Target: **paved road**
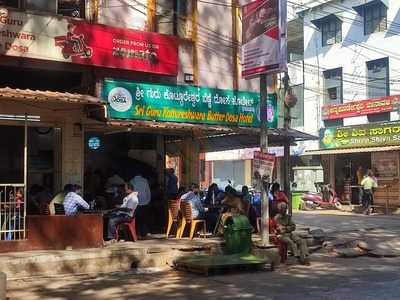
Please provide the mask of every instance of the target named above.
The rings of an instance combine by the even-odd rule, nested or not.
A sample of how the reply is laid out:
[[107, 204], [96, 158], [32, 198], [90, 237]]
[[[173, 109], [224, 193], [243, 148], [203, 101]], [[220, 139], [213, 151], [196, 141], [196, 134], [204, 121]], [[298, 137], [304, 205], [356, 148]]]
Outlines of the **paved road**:
[[328, 232], [334, 232], [347, 231], [361, 229], [381, 228], [393, 230], [400, 230], [400, 216], [392, 216], [374, 215], [368, 216], [360, 214], [343, 213], [338, 211], [321, 210], [321, 211], [302, 212], [294, 213], [294, 220], [299, 224], [313, 228], [321, 228]]
[[[80, 276], [44, 278], [33, 278], [9, 282], [9, 299], [22, 299], [26, 300], [47, 299], [57, 300], [66, 299], [100, 300], [107, 299], [136, 299], [140, 300], [149, 299], [252, 299], [303, 300], [325, 299], [329, 300], [338, 299], [342, 300], [351, 299], [399, 299], [400, 291], [400, 258], [378, 258], [364, 257], [353, 259], [345, 259], [333, 257], [329, 253], [321, 252], [312, 255], [312, 265], [308, 267], [297, 265], [295, 261], [291, 259], [288, 266], [284, 266], [274, 272], [259, 272], [209, 277], [205, 277], [174, 272], [169, 270], [155, 273], [118, 273], [99, 276], [84, 275]], [[376, 217], [324, 215], [312, 213], [301, 214], [295, 216], [296, 221], [309, 226], [324, 224], [325, 228], [343, 231], [354, 225], [361, 227], [370, 226], [388, 227], [388, 231], [392, 232], [399, 227], [400, 219]]]

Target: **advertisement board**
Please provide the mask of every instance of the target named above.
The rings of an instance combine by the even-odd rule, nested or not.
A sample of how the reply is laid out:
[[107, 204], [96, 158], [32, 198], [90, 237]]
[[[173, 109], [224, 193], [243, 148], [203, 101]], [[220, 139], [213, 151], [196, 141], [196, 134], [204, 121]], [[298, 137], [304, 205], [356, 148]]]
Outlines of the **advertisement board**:
[[[258, 93], [216, 89], [183, 85], [162, 85], [121, 81], [107, 80], [103, 82], [102, 99], [108, 103], [109, 116], [113, 119], [138, 120], [161, 121], [211, 124], [233, 126], [260, 127], [260, 118], [259, 107], [260, 97]], [[278, 118], [277, 103], [277, 94], [270, 94], [268, 98], [267, 111], [268, 127], [276, 127]]]
[[266, 177], [270, 180], [272, 180], [275, 163], [275, 156], [276, 155], [263, 153], [259, 151], [255, 151], [257, 152], [254, 152], [253, 167], [253, 171], [255, 179], [256, 178], [260, 178]]
[[326, 105], [322, 107], [322, 120], [328, 120], [339, 119], [351, 117], [381, 113], [386, 112], [390, 112], [394, 110], [399, 108], [400, 104], [400, 96], [386, 96], [378, 98], [360, 101], [348, 102], [348, 103], [332, 105]]
[[349, 148], [368, 147], [400, 145], [400, 122], [389, 122], [391, 123], [371, 124], [361, 125], [357, 126], [334, 128], [322, 128], [320, 131], [320, 149]]
[[275, 73], [282, 71], [286, 71], [287, 67], [286, 38], [287, 0], [254, 0], [242, 6], [242, 76], [246, 78], [251, 78], [261, 74]]
[[48, 60], [129, 70], [176, 76], [178, 68], [178, 52], [177, 41], [175, 37], [154, 33], [118, 28], [97, 24], [92, 24], [75, 19], [57, 16], [42, 16], [4, 9], [0, 17], [0, 54], [11, 56]]

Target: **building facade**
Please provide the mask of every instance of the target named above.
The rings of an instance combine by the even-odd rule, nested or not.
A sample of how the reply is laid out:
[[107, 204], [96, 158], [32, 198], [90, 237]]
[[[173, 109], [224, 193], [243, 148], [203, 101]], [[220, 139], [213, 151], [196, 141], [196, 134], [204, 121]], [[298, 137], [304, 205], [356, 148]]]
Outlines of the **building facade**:
[[[90, 197], [93, 186], [93, 173], [107, 176], [117, 168], [126, 181], [138, 172], [148, 177], [154, 186], [163, 185], [166, 156], [180, 158], [177, 171], [184, 186], [200, 181], [200, 153], [213, 148], [207, 137], [234, 132], [238, 125], [257, 126], [256, 113], [258, 82], [254, 80], [244, 81], [240, 76], [240, 14], [235, 0], [225, 5], [194, 0], [128, 0], [32, 1], [28, 0], [14, 1], [0, 1], [0, 129], [6, 138], [2, 142], [2, 161], [0, 172], [0, 186], [3, 192], [0, 219], [0, 241], [26, 240], [26, 226], [49, 220], [29, 221], [27, 215], [47, 212], [43, 211], [30, 211], [29, 202], [32, 187], [42, 186], [50, 194], [56, 194], [66, 183], [81, 184]], [[30, 249], [49, 246], [29, 243], [17, 246], [8, 244], [0, 252], [9, 249]], [[178, 106], [162, 107], [155, 105], [161, 95]], [[248, 105], [252, 108], [252, 114], [239, 113], [240, 107]], [[5, 211], [7, 199], [12, 199], [15, 210]], [[196, 108], [194, 99], [205, 97], [201, 109]], [[223, 109], [213, 113], [212, 105], [225, 105]], [[24, 194], [24, 205], [17, 204], [20, 192]], [[234, 99], [234, 104], [225, 106], [226, 99]], [[97, 245], [97, 236], [93, 236], [91, 247]]]
[[307, 154], [320, 158], [325, 170], [325, 181], [330, 182], [345, 199], [358, 203], [357, 192], [358, 187], [357, 169], [365, 173], [367, 169], [372, 169], [379, 180], [380, 186], [376, 193], [377, 203], [381, 205], [400, 205], [397, 183], [399, 176], [399, 158], [397, 137], [399, 116], [397, 101], [399, 93], [398, 70], [399, 63], [396, 45], [399, 38], [398, 28], [400, 4], [396, 1], [367, 1], [347, 0], [345, 1], [308, 1], [297, 7], [296, 13], [303, 19], [304, 39], [304, 59], [290, 66], [296, 70], [303, 72], [304, 84], [304, 110], [307, 114], [303, 128], [306, 132], [320, 136], [319, 143], [307, 143]]

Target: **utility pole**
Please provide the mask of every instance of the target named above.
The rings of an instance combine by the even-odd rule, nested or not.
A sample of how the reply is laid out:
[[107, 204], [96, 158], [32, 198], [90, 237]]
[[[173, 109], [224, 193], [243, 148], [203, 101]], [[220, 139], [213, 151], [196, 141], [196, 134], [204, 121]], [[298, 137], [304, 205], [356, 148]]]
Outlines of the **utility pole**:
[[288, 136], [288, 131], [290, 127], [291, 116], [290, 115], [290, 107], [291, 103], [287, 103], [287, 98], [290, 90], [289, 83], [289, 77], [286, 72], [283, 78], [284, 90], [284, 95], [285, 99], [284, 104], [284, 132], [285, 136], [284, 141], [284, 165], [283, 169], [284, 181], [284, 191], [288, 198], [288, 211], [289, 215], [292, 215], [292, 203], [291, 199], [290, 176], [290, 148], [291, 140]]
[[[268, 153], [268, 141], [267, 106], [267, 75], [263, 73], [260, 77], [260, 141], [260, 147], [261, 153]], [[267, 192], [265, 186], [264, 179], [260, 176], [258, 184], [261, 190], [261, 241], [263, 246], [269, 245], [269, 201], [267, 196]]]

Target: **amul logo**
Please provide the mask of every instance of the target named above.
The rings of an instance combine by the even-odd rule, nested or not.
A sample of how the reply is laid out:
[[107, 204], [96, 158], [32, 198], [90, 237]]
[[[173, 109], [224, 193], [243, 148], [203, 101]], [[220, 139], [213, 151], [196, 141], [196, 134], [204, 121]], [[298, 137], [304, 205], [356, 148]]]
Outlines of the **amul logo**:
[[121, 87], [116, 87], [111, 90], [108, 95], [108, 102], [112, 108], [116, 111], [121, 112], [125, 112], [129, 110], [132, 106], [132, 96], [130, 92], [126, 89]]

